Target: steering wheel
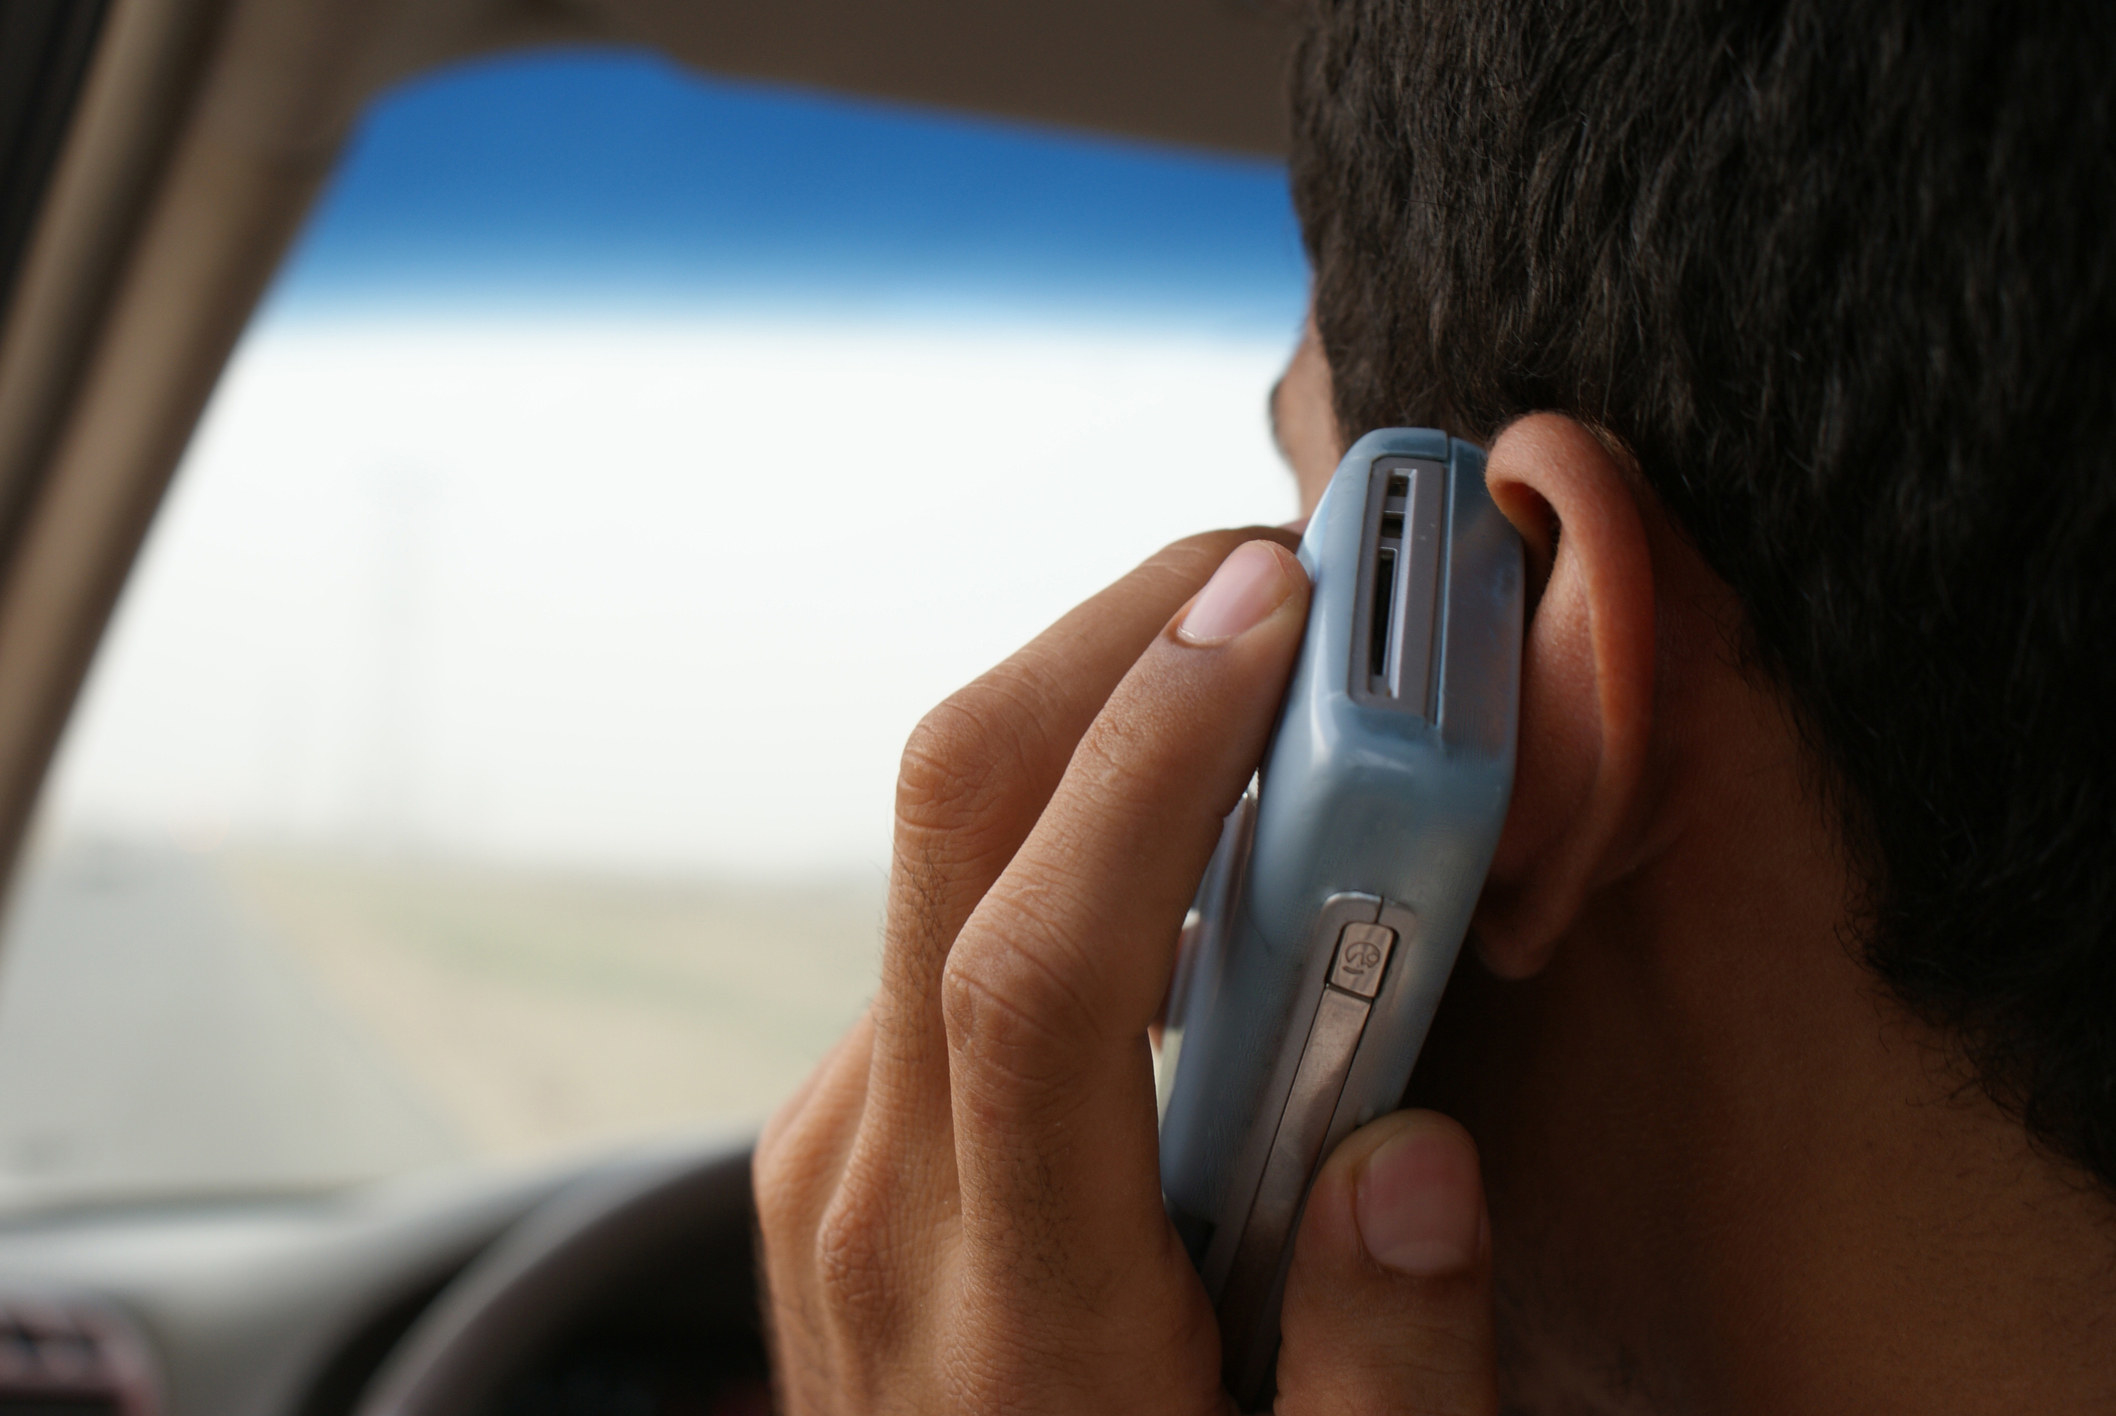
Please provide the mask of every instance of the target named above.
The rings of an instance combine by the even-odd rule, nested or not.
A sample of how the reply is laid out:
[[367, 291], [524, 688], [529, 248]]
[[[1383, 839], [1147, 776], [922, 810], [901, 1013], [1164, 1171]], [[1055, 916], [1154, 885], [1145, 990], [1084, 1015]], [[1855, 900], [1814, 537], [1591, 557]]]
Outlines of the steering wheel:
[[748, 1284], [754, 1219], [748, 1143], [643, 1156], [599, 1169], [537, 1207], [453, 1279], [412, 1325], [370, 1385], [357, 1416], [461, 1416], [479, 1409], [573, 1323], [671, 1250], [708, 1243], [732, 1262]]

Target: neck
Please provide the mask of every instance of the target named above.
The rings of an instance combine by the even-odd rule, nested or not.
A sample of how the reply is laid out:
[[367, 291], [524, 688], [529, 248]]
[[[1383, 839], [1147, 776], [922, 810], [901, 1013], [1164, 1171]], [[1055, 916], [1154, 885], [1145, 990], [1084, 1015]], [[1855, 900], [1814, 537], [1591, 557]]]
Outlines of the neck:
[[1905, 1015], [1845, 949], [1837, 927], [1776, 929], [1767, 913], [1751, 911], [1688, 937], [1712, 944], [1687, 950], [1687, 997], [1705, 1004], [1694, 1014], [1690, 1076], [1678, 1086], [1705, 1156], [1683, 1197], [1689, 1234], [1686, 1281], [1711, 1319], [1695, 1333], [1692, 1381], [1705, 1407], [1758, 1412], [2102, 1412], [2116, 1409], [2116, 1211], [2084, 1177], [2033, 1147], [2021, 1125], [1988, 1100], [1940, 1037]]
[[1671, 810], [1668, 846], [1611, 894], [1606, 945], [1630, 953], [1643, 994], [1632, 997], [1676, 1051], [1663, 1055], [1666, 1144], [1689, 1155], [1669, 1193], [1668, 1291], [1689, 1296], [1678, 1386], [1694, 1397], [1680, 1406], [1755, 1413], [2115, 1411], [2116, 1399], [2116, 1206], [2083, 1175], [2043, 1152], [1979, 1089], [1947, 1039], [1910, 1017], [1848, 950], [1848, 880], [1777, 716], [1755, 700], [1715, 713], [1711, 740], [1753, 744], [1713, 779], [1694, 770], [1697, 810]]

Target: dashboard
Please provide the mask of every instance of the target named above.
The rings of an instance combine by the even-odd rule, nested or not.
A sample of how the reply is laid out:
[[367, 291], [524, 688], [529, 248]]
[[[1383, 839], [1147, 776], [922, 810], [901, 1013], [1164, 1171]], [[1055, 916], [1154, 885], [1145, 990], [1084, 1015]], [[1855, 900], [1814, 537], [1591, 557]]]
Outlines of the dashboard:
[[376, 1400], [377, 1380], [437, 1352], [484, 1345], [485, 1365], [506, 1368], [474, 1405], [490, 1416], [755, 1416], [770, 1409], [757, 1310], [743, 1140], [675, 1144], [540, 1171], [471, 1171], [377, 1183], [324, 1194], [49, 1212], [0, 1220], [0, 1416], [349, 1416]]

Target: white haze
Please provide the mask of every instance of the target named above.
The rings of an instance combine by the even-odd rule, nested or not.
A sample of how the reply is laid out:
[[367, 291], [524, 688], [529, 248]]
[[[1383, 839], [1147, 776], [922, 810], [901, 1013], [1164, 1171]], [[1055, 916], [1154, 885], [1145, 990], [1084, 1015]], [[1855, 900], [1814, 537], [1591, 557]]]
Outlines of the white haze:
[[252, 333], [229, 371], [150, 540], [66, 742], [46, 811], [47, 829], [337, 842], [598, 868], [802, 875], [871, 870], [885, 861], [893, 773], [903, 738], [926, 708], [1165, 541], [1213, 525], [1282, 521], [1294, 512], [1290, 482], [1270, 448], [1263, 401], [1286, 351], [1278, 341], [993, 326], [773, 325], [672, 316], [662, 321], [269, 322]]

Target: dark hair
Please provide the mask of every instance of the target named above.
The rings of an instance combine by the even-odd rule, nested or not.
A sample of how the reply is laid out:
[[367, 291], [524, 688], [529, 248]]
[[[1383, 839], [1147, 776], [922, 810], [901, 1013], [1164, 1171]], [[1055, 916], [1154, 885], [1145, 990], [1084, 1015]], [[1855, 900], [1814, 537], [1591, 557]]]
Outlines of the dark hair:
[[2116, 1185], [2116, 200], [2116, 6], [1962, 0], [1318, 0], [1295, 78], [1294, 187], [1316, 276], [1316, 314], [1343, 430], [1430, 423], [1485, 440], [1519, 413], [1563, 410], [1613, 436], [1747, 613], [1745, 654], [1793, 708], [1865, 886], [1855, 945], [1901, 1000], [1957, 1038], [1983, 1085], [2044, 1143]]

